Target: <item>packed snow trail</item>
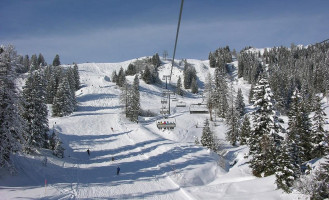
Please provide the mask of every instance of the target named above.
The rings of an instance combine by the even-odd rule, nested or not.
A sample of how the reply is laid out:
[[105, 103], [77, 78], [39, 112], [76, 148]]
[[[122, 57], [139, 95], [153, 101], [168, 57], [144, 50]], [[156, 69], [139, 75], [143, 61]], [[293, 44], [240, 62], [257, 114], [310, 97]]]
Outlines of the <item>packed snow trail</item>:
[[[78, 111], [68, 117], [58, 118], [52, 118], [49, 123], [54, 125], [54, 129], [62, 134], [63, 143], [67, 146], [66, 155], [71, 163], [66, 163], [63, 168], [69, 167], [76, 171], [64, 178], [63, 182], [69, 182], [71, 184], [53, 183], [52, 186], [61, 190], [70, 191], [72, 198], [83, 199], [97, 198], [116, 199], [135, 199], [144, 198], [157, 199], [191, 199], [186, 193], [167, 176], [173, 169], [170, 162], [181, 157], [183, 153], [181, 149], [177, 149], [176, 144], [170, 141], [153, 134], [143, 127], [143, 124], [133, 124], [122, 117], [122, 111], [119, 102], [119, 90], [111, 88], [116, 86], [103, 80], [104, 74], [99, 77], [98, 73], [103, 73], [94, 65], [90, 65], [92, 73], [85, 77], [82, 71], [82, 83], [86, 85], [78, 92], [77, 97], [79, 104]], [[116, 169], [119, 165], [122, 171], [118, 177], [116, 174]], [[90, 151], [90, 156], [86, 153], [88, 148]], [[176, 149], [180, 151], [175, 153]]]

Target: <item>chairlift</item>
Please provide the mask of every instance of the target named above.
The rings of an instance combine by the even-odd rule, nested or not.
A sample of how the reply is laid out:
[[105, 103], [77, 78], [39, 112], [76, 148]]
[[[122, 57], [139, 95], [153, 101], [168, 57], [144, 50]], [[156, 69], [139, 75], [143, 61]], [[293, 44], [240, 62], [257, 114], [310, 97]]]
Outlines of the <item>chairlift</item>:
[[197, 103], [199, 104], [191, 104], [189, 110], [190, 110], [190, 114], [205, 114], [209, 113], [209, 111], [207, 105], [208, 104]]
[[182, 101], [178, 101], [180, 102], [177, 102], [176, 107], [186, 107], [186, 103]]
[[166, 115], [164, 114], [169, 114], [169, 109], [165, 108], [161, 108], [160, 113], [161, 114]]
[[176, 119], [174, 118], [164, 118], [160, 120], [157, 120], [156, 122], [157, 128], [160, 129], [169, 129], [167, 130], [174, 129], [176, 126]]
[[166, 98], [162, 98], [161, 100], [161, 104], [167, 104], [167, 99]]

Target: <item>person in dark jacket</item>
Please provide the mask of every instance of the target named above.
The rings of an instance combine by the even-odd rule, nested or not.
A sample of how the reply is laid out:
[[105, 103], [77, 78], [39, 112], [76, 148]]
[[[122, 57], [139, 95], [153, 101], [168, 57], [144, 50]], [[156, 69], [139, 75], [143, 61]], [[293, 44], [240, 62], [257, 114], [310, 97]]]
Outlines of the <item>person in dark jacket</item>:
[[90, 156], [90, 150], [89, 149], [87, 150], [88, 156]]
[[120, 171], [120, 167], [118, 165], [117, 170], [117, 175], [119, 175]]

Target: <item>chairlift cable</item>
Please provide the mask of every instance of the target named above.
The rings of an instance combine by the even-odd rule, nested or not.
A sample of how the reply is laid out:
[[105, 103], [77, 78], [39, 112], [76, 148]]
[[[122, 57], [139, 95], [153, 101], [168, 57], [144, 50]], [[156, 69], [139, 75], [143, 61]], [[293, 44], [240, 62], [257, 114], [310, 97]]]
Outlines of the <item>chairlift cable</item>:
[[183, 7], [184, 0], [182, 0], [181, 3], [179, 18], [178, 23], [176, 34], [176, 36], [174, 50], [172, 62], [170, 77], [170, 81], [171, 79], [172, 73], [174, 62], [174, 61], [176, 50], [177, 43], [179, 31], [180, 26], [181, 18]]

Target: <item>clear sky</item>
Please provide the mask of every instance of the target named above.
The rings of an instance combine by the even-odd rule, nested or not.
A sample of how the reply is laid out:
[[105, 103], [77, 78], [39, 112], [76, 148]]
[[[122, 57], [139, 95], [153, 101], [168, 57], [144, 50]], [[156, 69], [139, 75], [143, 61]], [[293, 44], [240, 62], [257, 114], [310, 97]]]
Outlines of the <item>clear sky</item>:
[[[62, 64], [88, 62], [117, 62], [144, 56], [150, 56], [156, 53], [162, 55], [164, 50], [168, 51], [170, 57], [172, 57], [180, 5], [180, 0], [0, 0], [0, 44], [14, 44], [19, 54], [43, 54], [47, 62], [51, 64], [55, 55], [59, 53]], [[227, 45], [239, 51], [246, 46], [262, 47], [285, 46], [290, 46], [291, 43], [307, 45], [322, 41], [329, 38], [329, 0], [277, 0], [273, 1], [265, 0], [185, 0], [176, 55], [176, 59], [184, 58], [207, 59], [209, 52]]]

